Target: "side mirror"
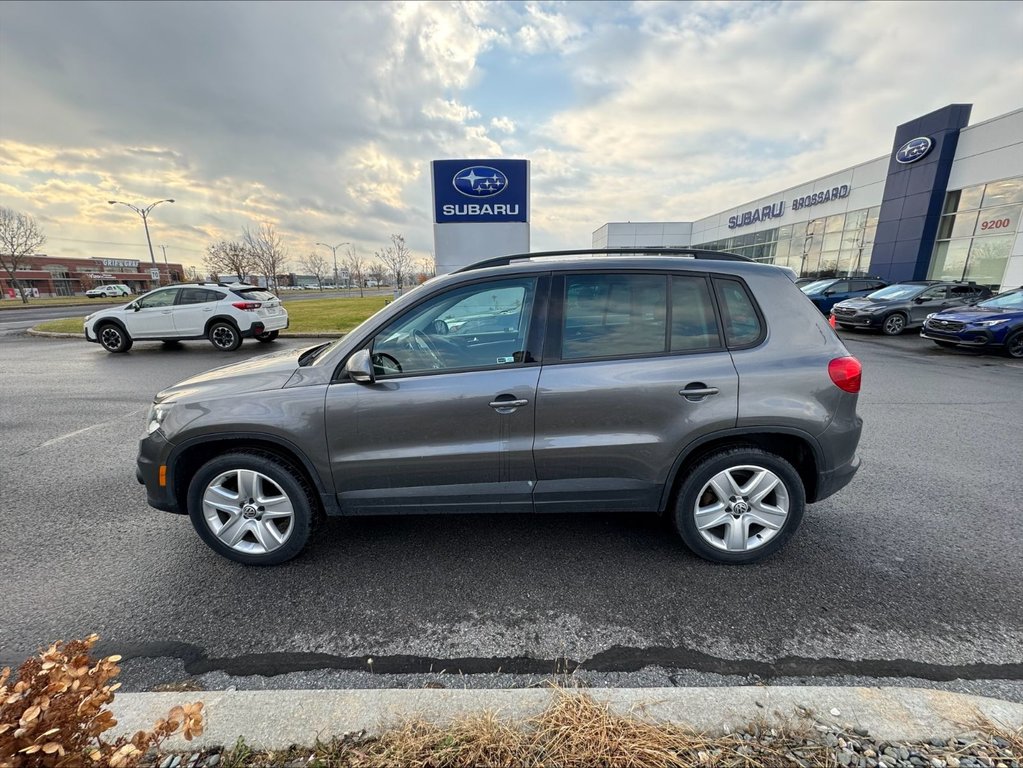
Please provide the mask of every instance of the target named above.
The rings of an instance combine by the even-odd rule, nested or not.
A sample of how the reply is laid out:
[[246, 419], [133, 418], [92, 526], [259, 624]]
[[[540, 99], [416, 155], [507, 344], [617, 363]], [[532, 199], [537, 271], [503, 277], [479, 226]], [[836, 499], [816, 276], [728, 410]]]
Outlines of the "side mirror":
[[345, 365], [344, 371], [352, 381], [359, 383], [373, 383], [375, 380], [370, 354], [368, 350], [362, 349], [350, 356]]
[[136, 312], [137, 312], [141, 309], [140, 305], [136, 301], [132, 301], [128, 306]]
[[828, 297], [834, 295], [835, 291], [831, 290], [826, 290], [823, 292], [823, 296]]
[[931, 301], [931, 298], [919, 297], [914, 300], [916, 304], [918, 304]]

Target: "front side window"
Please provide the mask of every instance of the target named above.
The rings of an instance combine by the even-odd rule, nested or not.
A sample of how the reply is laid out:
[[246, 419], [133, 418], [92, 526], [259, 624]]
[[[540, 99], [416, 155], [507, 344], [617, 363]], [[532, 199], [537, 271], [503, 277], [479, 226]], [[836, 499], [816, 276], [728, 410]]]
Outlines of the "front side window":
[[142, 297], [138, 301], [139, 307], [143, 309], [158, 307], [168, 307], [174, 304], [179, 289], [174, 288], [170, 289], [159, 290]]
[[939, 286], [934, 288], [929, 289], [921, 294], [920, 298], [925, 299], [946, 299], [948, 292], [948, 287], [944, 286]]
[[662, 275], [624, 274], [579, 274], [566, 276], [565, 283], [561, 356], [563, 360], [576, 360], [664, 353], [666, 344], [667, 277]]
[[373, 338], [371, 350], [376, 376], [381, 376], [510, 366], [533, 362], [539, 356], [527, 348], [529, 323], [536, 291], [536, 277], [525, 277], [468, 285], [446, 291], [426, 301], [395, 320]]

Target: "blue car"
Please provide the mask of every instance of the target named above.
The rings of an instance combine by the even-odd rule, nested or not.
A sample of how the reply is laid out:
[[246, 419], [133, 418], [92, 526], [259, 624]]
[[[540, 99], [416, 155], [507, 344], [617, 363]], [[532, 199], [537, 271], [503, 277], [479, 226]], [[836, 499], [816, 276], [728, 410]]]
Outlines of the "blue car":
[[867, 295], [888, 285], [885, 281], [875, 278], [829, 278], [814, 281], [799, 287], [803, 292], [825, 316], [829, 315], [833, 306], [840, 301]]
[[927, 316], [920, 336], [931, 340], [940, 346], [949, 347], [962, 346], [997, 349], [1014, 358], [1023, 358], [1023, 287], [998, 295], [970, 306], [938, 312]]

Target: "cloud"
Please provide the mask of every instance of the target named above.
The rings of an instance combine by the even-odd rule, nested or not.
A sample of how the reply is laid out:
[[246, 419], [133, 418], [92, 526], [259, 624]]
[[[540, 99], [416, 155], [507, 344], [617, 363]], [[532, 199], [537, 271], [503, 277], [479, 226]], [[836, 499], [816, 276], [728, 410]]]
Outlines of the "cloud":
[[0, 130], [0, 200], [43, 219], [54, 249], [77, 240], [127, 241], [130, 256], [142, 231], [126, 210], [117, 215], [104, 201], [176, 198], [153, 217], [155, 236], [175, 253], [201, 253], [209, 237], [235, 237], [247, 223], [272, 220], [290, 239], [291, 253], [307, 253], [318, 240], [350, 241], [369, 254], [399, 231], [420, 254], [432, 250], [430, 160], [457, 157], [522, 157], [532, 160], [532, 241], [537, 248], [586, 246], [592, 230], [609, 220], [690, 220], [887, 152], [895, 125], [951, 102], [973, 102], [975, 122], [1021, 106], [1023, 8], [1001, 3], [393, 3], [97, 3], [5, 4], [0, 32], [0, 91], [7, 106]]

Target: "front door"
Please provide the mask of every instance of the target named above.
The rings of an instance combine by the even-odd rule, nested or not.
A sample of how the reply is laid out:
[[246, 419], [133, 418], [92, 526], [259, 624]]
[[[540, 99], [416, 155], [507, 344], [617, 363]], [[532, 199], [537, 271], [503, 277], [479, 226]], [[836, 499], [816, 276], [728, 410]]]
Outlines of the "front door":
[[325, 412], [329, 458], [341, 508], [346, 515], [426, 512], [532, 511], [531, 496], [536, 477], [532, 454], [536, 390], [540, 372], [533, 317], [539, 286], [547, 281], [531, 276], [479, 282], [447, 291], [422, 301], [365, 341], [374, 361], [376, 380], [370, 384], [341, 380], [328, 388]]
[[125, 315], [129, 333], [134, 338], [151, 338], [174, 337], [176, 333], [173, 312], [173, 308], [179, 289], [175, 287], [156, 290], [144, 296], [137, 300], [138, 311]]

